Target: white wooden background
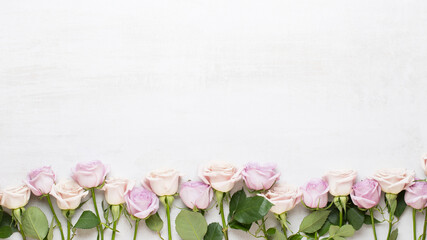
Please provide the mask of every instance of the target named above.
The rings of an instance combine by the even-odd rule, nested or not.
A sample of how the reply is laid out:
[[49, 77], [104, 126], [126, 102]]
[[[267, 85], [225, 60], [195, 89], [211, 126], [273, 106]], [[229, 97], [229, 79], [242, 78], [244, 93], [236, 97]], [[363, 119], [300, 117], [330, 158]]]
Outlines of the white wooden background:
[[[344, 167], [358, 169], [361, 178], [369, 176], [378, 168], [403, 167], [415, 169], [419, 177], [424, 177], [419, 162], [427, 147], [427, 0], [361, 0], [357, 1], [337, 0], [260, 1], [246, 0], [191, 0], [85, 1], [29, 0], [11, 1], [1, 0], [0, 6], [0, 188], [20, 184], [29, 170], [47, 164], [52, 165], [60, 179], [70, 177], [70, 168], [78, 162], [99, 159], [110, 165], [114, 176], [125, 176], [140, 180], [148, 171], [164, 166], [174, 166], [185, 174], [184, 180], [196, 178], [197, 166], [208, 161], [222, 160], [241, 165], [249, 161], [277, 161], [283, 181], [300, 185], [311, 177], [321, 176], [327, 169]], [[406, 211], [400, 224], [400, 239], [411, 239], [411, 224], [410, 211]], [[292, 229], [297, 229], [301, 218], [307, 211], [300, 207], [290, 214]], [[123, 220], [119, 239], [129, 239], [132, 232]], [[354, 239], [371, 239], [371, 229], [365, 228]], [[95, 231], [79, 232], [77, 239], [94, 239]], [[140, 230], [140, 239], [156, 237], [143, 225]], [[232, 239], [245, 239], [249, 236], [232, 230]], [[220, 220], [214, 208], [208, 215], [208, 221]], [[381, 238], [385, 238], [386, 225], [378, 227]], [[31, 204], [47, 207], [35, 198]], [[20, 239], [17, 234], [11, 239]]]

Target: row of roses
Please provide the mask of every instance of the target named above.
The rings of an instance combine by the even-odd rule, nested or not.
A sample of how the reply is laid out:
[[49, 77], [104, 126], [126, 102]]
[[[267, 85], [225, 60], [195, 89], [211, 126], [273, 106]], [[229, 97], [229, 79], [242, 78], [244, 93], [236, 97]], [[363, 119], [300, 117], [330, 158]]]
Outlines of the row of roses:
[[[110, 169], [99, 161], [77, 164], [72, 171], [72, 179], [57, 182], [55, 174], [50, 167], [43, 167], [30, 172], [23, 186], [2, 190], [0, 197], [2, 206], [12, 210], [12, 221], [6, 234], [0, 237], [8, 237], [15, 230], [19, 230], [23, 238], [52, 239], [54, 226], [49, 227], [40, 210], [34, 207], [24, 209], [29, 200], [31, 192], [36, 196], [46, 197], [62, 239], [71, 239], [76, 235], [75, 228], [97, 228], [99, 239], [104, 239], [104, 231], [108, 229], [112, 230], [112, 239], [115, 239], [117, 223], [122, 215], [135, 220], [134, 240], [137, 235], [139, 221], [145, 219], [148, 227], [158, 233], [161, 239], [163, 222], [157, 212], [161, 203], [166, 209], [168, 232], [168, 239], [172, 239], [170, 214], [173, 201], [177, 195], [191, 211], [182, 210], [175, 221], [176, 230], [182, 239], [200, 239], [208, 236], [212, 239], [228, 239], [228, 228], [243, 230], [257, 237], [280, 239], [316, 239], [328, 233], [328, 239], [343, 239], [352, 235], [363, 223], [372, 225], [375, 240], [376, 239], [375, 224], [379, 222], [374, 216], [374, 210], [384, 215], [384, 210], [379, 206], [382, 190], [385, 194], [386, 207], [390, 215], [384, 220], [390, 224], [387, 239], [397, 239], [397, 229], [393, 229], [406, 203], [414, 209], [413, 214], [427, 207], [427, 182], [415, 178], [414, 172], [403, 169], [388, 169], [377, 171], [371, 178], [355, 183], [357, 173], [352, 170], [339, 170], [327, 172], [323, 178], [313, 179], [300, 188], [288, 184], [278, 183], [281, 174], [276, 171], [276, 164], [248, 164], [240, 170], [229, 164], [223, 163], [211, 164], [200, 169], [199, 176], [202, 181], [190, 181], [179, 184], [181, 176], [179, 172], [173, 169], [151, 171], [141, 182], [142, 187], [136, 187], [134, 181], [116, 178], [107, 178]], [[287, 213], [301, 202], [313, 212], [303, 219], [298, 232], [288, 237]], [[208, 227], [202, 215], [209, 207], [214, 196], [220, 211], [222, 223], [211, 223]], [[71, 219], [77, 209], [82, 205], [82, 200], [90, 193], [93, 201], [95, 213], [84, 211], [74, 226]], [[240, 179], [243, 179], [248, 190], [253, 196], [248, 197], [242, 189], [231, 196], [228, 219], [225, 216], [224, 205], [230, 198], [230, 192]], [[108, 207], [103, 207], [104, 221], [101, 220], [95, 194], [96, 189], [103, 190]], [[273, 228], [267, 229], [265, 225], [265, 216], [269, 211], [274, 213], [280, 224], [282, 231]], [[55, 198], [58, 206], [67, 221], [67, 233], [65, 237], [62, 225], [53, 208], [51, 196]], [[250, 229], [253, 224], [259, 225], [255, 233], [251, 233]], [[420, 238], [426, 239], [425, 227]], [[329, 194], [333, 196], [333, 201], [328, 202]], [[422, 161], [426, 170], [427, 158]], [[190, 233], [186, 231], [189, 227], [194, 230]], [[418, 238], [414, 227], [414, 239]]]

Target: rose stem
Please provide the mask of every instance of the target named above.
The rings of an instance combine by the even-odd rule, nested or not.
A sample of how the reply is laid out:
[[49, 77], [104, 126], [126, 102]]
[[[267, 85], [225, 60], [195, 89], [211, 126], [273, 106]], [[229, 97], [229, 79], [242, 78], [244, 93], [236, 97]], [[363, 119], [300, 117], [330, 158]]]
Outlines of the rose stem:
[[228, 234], [227, 225], [225, 220], [224, 209], [223, 202], [223, 198], [221, 198], [220, 200], [219, 198], [219, 203], [218, 203], [220, 207], [220, 212], [222, 220], [223, 230], [223, 232], [225, 240], [228, 240]]
[[261, 226], [264, 236], [265, 239], [267, 239], [267, 233], [265, 225], [265, 217], [262, 217], [262, 223], [261, 221], [262, 226]]
[[284, 235], [286, 240], [288, 239], [287, 234], [287, 228], [285, 224], [286, 220], [286, 211], [285, 214], [281, 214], [280, 221], [283, 231]]
[[65, 239], [62, 226], [61, 223], [58, 218], [53, 207], [49, 193], [48, 195], [47, 193], [46, 197], [51, 211], [54, 217], [60, 231], [61, 236], [62, 240], [66, 240]]
[[339, 227], [341, 227], [343, 223], [343, 213], [342, 209], [340, 209], [339, 214]]
[[394, 213], [390, 213], [389, 220], [389, 227], [388, 231], [387, 240], [391, 239], [390, 238], [391, 233], [393, 224], [392, 223], [392, 222], [394, 218]]
[[427, 208], [425, 212], [425, 217], [423, 231], [423, 238], [421, 239], [426, 240], [426, 236], [427, 222]]
[[116, 221], [114, 221], [113, 226], [112, 240], [114, 240], [116, 235], [116, 232], [117, 224], [122, 214], [122, 207], [120, 207], [119, 215]]
[[100, 222], [100, 224], [98, 226], [98, 230], [101, 236], [101, 240], [103, 240], [104, 239], [102, 226], [101, 223], [102, 223], [98, 210], [96, 199], [95, 193], [95, 189], [93, 188], [89, 189], [91, 190], [92, 198], [95, 210], [96, 215], [98, 218]]
[[413, 227], [413, 234], [414, 240], [417, 240], [416, 229], [416, 209], [413, 209], [412, 213]]
[[373, 209], [371, 209], [373, 208], [369, 209], [371, 220], [372, 230], [373, 228], [374, 239], [377, 240], [377, 238], [375, 224]]
[[22, 224], [18, 222], [19, 224], [20, 232], [23, 239], [24, 240], [26, 240], [26, 238], [25, 234], [23, 230]]
[[137, 240], [136, 239], [138, 228], [139, 223], [140, 219], [137, 219], [135, 223], [135, 227], [134, 236], [133, 240]]
[[72, 219], [67, 219], [67, 239], [70, 240], [71, 238], [70, 239], [71, 235], [71, 224], [70, 220]]
[[172, 240], [171, 226], [170, 211], [170, 205], [167, 199], [168, 199], [167, 197], [165, 198], [166, 206], [167, 221], [168, 227], [168, 239], [171, 240]]

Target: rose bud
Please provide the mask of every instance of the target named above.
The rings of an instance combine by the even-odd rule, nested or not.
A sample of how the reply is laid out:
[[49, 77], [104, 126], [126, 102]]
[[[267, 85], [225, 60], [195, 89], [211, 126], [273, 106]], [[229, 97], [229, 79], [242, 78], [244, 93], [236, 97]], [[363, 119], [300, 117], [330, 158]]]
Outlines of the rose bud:
[[303, 201], [306, 206], [312, 208], [325, 208], [328, 202], [328, 196], [329, 188], [327, 182], [319, 178], [316, 179], [313, 179], [306, 183], [301, 189], [301, 190], [303, 194]]
[[199, 177], [207, 184], [208, 184], [214, 189], [221, 192], [228, 192], [234, 187], [235, 183], [241, 179], [241, 175], [239, 171], [233, 165], [226, 163], [215, 163], [200, 169], [199, 173]]
[[208, 185], [202, 182], [194, 182], [188, 181], [190, 182], [185, 182], [181, 184], [180, 191], [179, 195], [181, 199], [186, 206], [191, 209], [197, 208], [198, 209], [204, 209], [208, 208], [210, 203], [212, 200], [213, 196], [213, 192], [212, 188]]
[[266, 190], [270, 189], [277, 180], [279, 180], [280, 173], [276, 173], [276, 164], [270, 164], [248, 163], [242, 170], [241, 174], [246, 185], [250, 190], [258, 191], [262, 190]]
[[271, 202], [274, 206], [269, 210], [272, 212], [279, 215], [283, 213], [287, 212], [293, 209], [301, 200], [302, 194], [298, 187], [281, 183], [283, 184], [277, 184], [274, 186], [264, 194], [259, 194]]
[[380, 185], [383, 192], [388, 193], [397, 194], [399, 193], [407, 187], [413, 182], [415, 175], [414, 171], [409, 171], [405, 169], [385, 169], [377, 171], [373, 177]]
[[52, 170], [50, 166], [46, 166], [39, 168], [32, 171], [27, 175], [27, 179], [24, 181], [29, 188], [31, 189], [32, 193], [36, 196], [40, 196], [44, 195], [49, 194], [51, 190], [53, 185], [55, 184], [56, 178], [55, 174]]
[[163, 170], [155, 170], [151, 172], [143, 179], [142, 184], [145, 188], [153, 192], [159, 196], [171, 196], [177, 193], [179, 184], [180, 177], [180, 173], [173, 169], [167, 169]]
[[353, 184], [356, 178], [357, 174], [354, 170], [334, 170], [326, 173], [326, 174], [323, 178], [324, 180], [328, 182], [330, 194], [334, 196], [345, 196], [349, 195], [352, 189]]
[[93, 162], [82, 163], [78, 163], [72, 171], [72, 178], [82, 187], [87, 189], [97, 187], [103, 184], [107, 174], [109, 173], [109, 167], [105, 166], [102, 162], [98, 161], [91, 161]]
[[9, 209], [16, 209], [24, 207], [28, 202], [30, 198], [31, 192], [29, 188], [24, 185], [22, 186], [10, 188], [3, 190], [1, 195], [2, 195], [0, 202], [1, 206], [5, 207]]
[[421, 182], [414, 182], [413, 184], [406, 188], [404, 199], [407, 205], [411, 206], [412, 208], [421, 210], [427, 207], [427, 182], [423, 181], [419, 181]]
[[425, 175], [427, 175], [427, 154], [423, 156], [421, 163], [422, 163], [422, 167], [424, 171]]
[[63, 180], [53, 186], [50, 194], [57, 200], [57, 204], [59, 209], [64, 210], [73, 210], [77, 208], [80, 204], [82, 200], [88, 193], [79, 185], [74, 181], [70, 179], [66, 180]]
[[152, 192], [141, 187], [135, 187], [125, 195], [125, 200], [127, 208], [128, 213], [133, 216], [140, 219], [146, 219], [151, 215], [156, 213], [159, 207], [159, 200], [156, 195]]
[[105, 199], [108, 204], [113, 205], [119, 205], [125, 203], [125, 199], [124, 198], [127, 193], [134, 187], [135, 183], [134, 181], [131, 181], [127, 179], [113, 178], [114, 179], [109, 179], [105, 181], [105, 184], [102, 189], [105, 193]]
[[353, 189], [350, 195], [352, 200], [354, 204], [360, 208], [365, 209], [369, 209], [374, 207], [378, 205], [380, 200], [381, 194], [381, 189], [377, 181], [376, 181], [372, 179], [367, 179], [357, 183], [353, 186]]

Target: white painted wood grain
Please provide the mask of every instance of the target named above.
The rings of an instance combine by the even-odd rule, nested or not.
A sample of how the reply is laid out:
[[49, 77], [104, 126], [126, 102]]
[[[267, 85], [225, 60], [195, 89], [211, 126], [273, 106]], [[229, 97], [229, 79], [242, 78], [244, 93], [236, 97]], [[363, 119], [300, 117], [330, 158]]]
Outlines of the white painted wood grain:
[[[420, 156], [427, 151], [427, 1], [419, 0], [342, 1], [286, 0], [268, 1], [226, 0], [204, 1], [185, 0], [127, 1], [23, 1], [0, 1], [0, 157], [1, 161], [0, 188], [19, 184], [30, 169], [50, 163], [62, 179], [70, 176], [70, 169], [76, 162], [100, 159], [112, 166], [112, 175], [140, 179], [150, 170], [164, 166], [174, 166], [185, 174], [184, 179], [195, 179], [197, 166], [210, 160], [225, 160], [241, 165], [249, 161], [276, 161], [283, 174], [282, 180], [300, 185], [309, 178], [321, 176], [327, 169], [338, 167], [359, 169], [360, 179], [371, 175], [376, 169], [390, 166], [416, 169], [418, 176], [423, 177], [419, 164]], [[410, 213], [403, 215], [399, 239], [409, 239], [411, 235]], [[300, 208], [290, 214], [294, 230], [306, 210]], [[128, 239], [132, 232], [123, 220], [119, 239]], [[371, 239], [371, 229], [365, 229], [353, 239]], [[77, 239], [94, 239], [94, 231], [88, 233], [79, 232]], [[139, 237], [156, 238], [143, 225]], [[247, 235], [232, 231], [232, 239], [246, 239]], [[208, 215], [209, 221], [219, 220], [214, 208]], [[384, 235], [387, 227], [379, 226], [379, 233]], [[35, 199], [31, 204], [42, 204]]]

